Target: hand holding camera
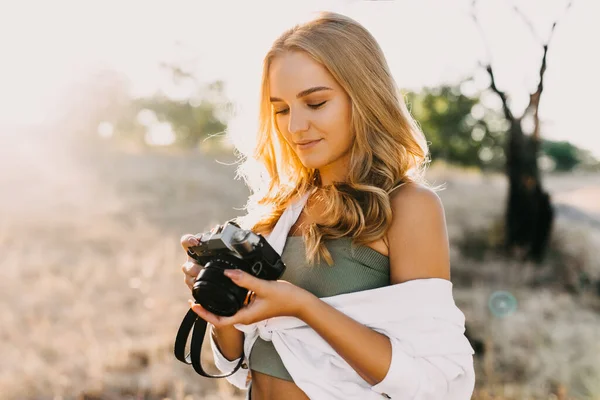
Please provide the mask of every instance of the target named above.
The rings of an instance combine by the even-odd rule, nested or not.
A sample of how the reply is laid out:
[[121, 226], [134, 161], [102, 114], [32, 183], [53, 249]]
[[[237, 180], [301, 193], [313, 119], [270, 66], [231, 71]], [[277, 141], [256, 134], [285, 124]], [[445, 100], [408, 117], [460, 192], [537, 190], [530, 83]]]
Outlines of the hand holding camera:
[[[184, 281], [191, 291], [193, 288], [194, 283], [203, 266], [197, 263], [193, 258], [188, 255], [185, 263], [181, 267], [184, 274]], [[181, 244], [184, 250], [187, 254], [188, 249], [193, 246], [197, 246], [199, 242], [195, 235], [191, 234], [187, 234], [181, 237]]]
[[[304, 298], [305, 291], [284, 281], [276, 281], [285, 272], [285, 266], [279, 255], [269, 244], [263, 236], [240, 228], [231, 221], [210, 231], [193, 236], [185, 235], [182, 239], [182, 244], [188, 255], [188, 261], [183, 267], [186, 278], [186, 284], [191, 288], [196, 305], [191, 302], [192, 308], [200, 317], [218, 327], [238, 323], [248, 324], [275, 316], [295, 316], [302, 310], [298, 302]], [[253, 299], [247, 307], [243, 307], [249, 297]]]
[[[185, 317], [178, 331], [174, 350], [176, 358], [187, 364], [192, 364], [195, 370], [202, 376], [216, 378], [228, 376], [240, 368], [243, 356], [232, 373], [217, 376], [208, 374], [204, 371], [199, 360], [207, 321], [219, 330], [231, 332], [234, 324], [249, 324], [278, 316], [293, 316], [301, 318], [305, 303], [312, 295], [308, 292], [287, 282], [278, 280], [286, 269], [280, 256], [270, 245], [263, 236], [241, 228], [231, 221], [210, 231], [195, 235], [183, 235], [181, 243], [188, 256], [188, 261], [181, 267], [186, 277], [185, 282], [191, 289], [195, 302], [190, 300], [191, 309]], [[185, 344], [193, 329], [190, 354], [185, 355]]]

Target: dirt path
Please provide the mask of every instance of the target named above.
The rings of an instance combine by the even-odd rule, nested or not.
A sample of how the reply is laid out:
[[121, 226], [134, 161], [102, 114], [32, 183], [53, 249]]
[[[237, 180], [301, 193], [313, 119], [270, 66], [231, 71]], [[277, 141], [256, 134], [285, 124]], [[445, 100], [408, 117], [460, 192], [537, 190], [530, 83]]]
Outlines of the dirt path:
[[593, 185], [591, 186], [586, 186], [578, 189], [561, 192], [554, 195], [554, 199], [555, 203], [568, 205], [579, 209], [600, 219], [600, 185]]

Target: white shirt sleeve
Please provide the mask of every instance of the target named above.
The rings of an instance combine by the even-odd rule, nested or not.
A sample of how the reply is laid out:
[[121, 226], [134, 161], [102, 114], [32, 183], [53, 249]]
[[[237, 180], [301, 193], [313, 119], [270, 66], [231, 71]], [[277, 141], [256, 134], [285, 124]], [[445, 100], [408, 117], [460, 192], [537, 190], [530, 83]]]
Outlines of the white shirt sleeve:
[[390, 367], [387, 374], [382, 381], [370, 388], [385, 398], [398, 399], [425, 400], [469, 400], [473, 393], [475, 382], [475, 377], [472, 354], [463, 352], [455, 354], [449, 354], [441, 356], [417, 356], [411, 354], [410, 345], [392, 337], [390, 341], [392, 346], [392, 357]]
[[[231, 361], [227, 360], [219, 350], [217, 345], [214, 340], [213, 335], [213, 325], [209, 324], [209, 334], [211, 347], [215, 364], [217, 368], [223, 373], [230, 373], [236, 366], [240, 359], [238, 359]], [[248, 389], [250, 381], [250, 371], [246, 360], [242, 367], [232, 375], [226, 378], [225, 379], [235, 386], [244, 390]]]

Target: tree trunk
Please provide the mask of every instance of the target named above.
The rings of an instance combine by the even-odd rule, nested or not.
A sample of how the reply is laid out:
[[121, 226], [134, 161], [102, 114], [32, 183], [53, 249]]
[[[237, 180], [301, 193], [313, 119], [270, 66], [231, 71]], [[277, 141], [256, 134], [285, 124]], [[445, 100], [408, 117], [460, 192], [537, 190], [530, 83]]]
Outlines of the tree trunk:
[[[540, 102], [544, 87], [544, 77], [547, 66], [547, 52], [558, 21], [553, 22], [548, 40], [543, 43], [530, 20], [515, 5], [513, 9], [531, 31], [533, 35], [542, 45], [543, 51], [539, 74], [539, 81], [536, 91], [530, 94], [529, 104], [520, 118], [515, 117], [510, 109], [507, 95], [497, 87], [494, 71], [491, 64], [491, 53], [489, 43], [485, 43], [488, 56], [488, 62], [485, 68], [490, 78], [490, 88], [501, 98], [503, 115], [510, 124], [506, 146], [506, 170], [509, 186], [507, 206], [505, 217], [505, 244], [508, 252], [525, 260], [542, 261], [548, 244], [553, 223], [554, 213], [549, 194], [543, 189], [537, 161], [540, 148], [541, 134], [539, 110]], [[521, 124], [522, 118], [529, 115], [533, 116], [534, 128], [532, 136], [525, 136]], [[484, 40], [485, 36], [475, 11], [477, 0], [473, 0], [471, 7], [471, 15]], [[565, 14], [572, 5], [572, 0], [566, 6]]]
[[507, 158], [506, 170], [509, 187], [505, 226], [506, 226], [505, 241], [507, 250], [512, 254], [524, 259], [532, 260], [536, 262], [542, 261], [548, 244], [553, 223], [554, 212], [550, 200], [549, 194], [543, 189], [538, 167], [537, 158], [539, 151], [539, 140], [534, 136], [525, 136], [522, 130], [520, 120], [512, 118], [506, 150]]

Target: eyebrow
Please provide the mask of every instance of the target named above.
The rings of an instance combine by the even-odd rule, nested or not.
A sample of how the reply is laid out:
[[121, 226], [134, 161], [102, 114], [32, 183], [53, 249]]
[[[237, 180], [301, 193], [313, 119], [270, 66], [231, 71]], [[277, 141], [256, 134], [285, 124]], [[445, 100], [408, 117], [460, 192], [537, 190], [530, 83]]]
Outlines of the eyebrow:
[[[296, 98], [301, 98], [316, 92], [326, 90], [334, 90], [330, 88], [323, 86], [316, 86], [318, 87], [313, 87], [302, 91], [296, 95]], [[279, 98], [274, 97], [270, 97], [270, 101], [273, 102], [283, 102], [283, 100]]]

